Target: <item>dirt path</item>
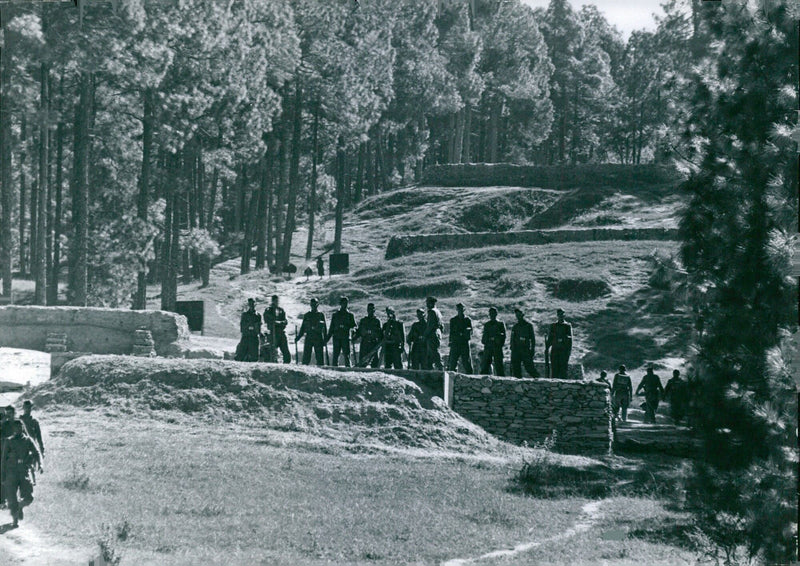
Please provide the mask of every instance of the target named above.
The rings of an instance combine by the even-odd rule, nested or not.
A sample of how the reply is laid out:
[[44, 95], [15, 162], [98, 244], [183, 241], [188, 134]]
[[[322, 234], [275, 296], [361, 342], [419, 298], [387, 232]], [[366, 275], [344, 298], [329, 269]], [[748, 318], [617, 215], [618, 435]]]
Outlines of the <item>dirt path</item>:
[[31, 524], [21, 521], [19, 528], [12, 528], [10, 523], [0, 525], [0, 564], [11, 566], [25, 565], [36, 566], [86, 566], [97, 551], [89, 548], [83, 549], [78, 549], [66, 547], [49, 540]]
[[465, 566], [482, 561], [494, 559], [504, 559], [511, 558], [548, 543], [570, 538], [591, 528], [601, 515], [600, 508], [602, 501], [591, 501], [582, 507], [583, 516], [573, 526], [558, 534], [540, 541], [536, 541], [519, 544], [510, 549], [503, 549], [490, 552], [473, 558], [459, 559], [453, 559], [442, 563], [442, 566]]

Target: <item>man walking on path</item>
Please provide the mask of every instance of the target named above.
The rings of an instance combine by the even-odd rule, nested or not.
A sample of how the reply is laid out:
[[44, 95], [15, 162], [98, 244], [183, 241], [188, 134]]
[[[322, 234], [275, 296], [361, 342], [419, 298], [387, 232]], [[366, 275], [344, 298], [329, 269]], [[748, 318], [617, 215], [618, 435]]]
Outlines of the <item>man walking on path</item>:
[[277, 351], [280, 350], [285, 364], [291, 363], [291, 358], [286, 335], [285, 330], [288, 323], [284, 309], [279, 306], [279, 298], [276, 294], [271, 297], [271, 305], [265, 309], [263, 318], [264, 322], [267, 326], [267, 332], [269, 333], [270, 355], [270, 361], [277, 362]]
[[535, 368], [534, 362], [535, 342], [535, 338], [533, 325], [529, 321], [525, 320], [523, 311], [519, 308], [515, 308], [514, 310], [517, 321], [513, 326], [511, 332], [511, 365], [512, 375], [518, 378], [522, 378], [522, 368], [523, 364], [529, 376], [533, 378], [538, 377], [538, 372]]
[[654, 424], [656, 421], [656, 412], [660, 399], [663, 395], [664, 391], [659, 378], [653, 371], [654, 367], [652, 363], [647, 366], [647, 372], [640, 383], [636, 390], [636, 394], [639, 395], [641, 390], [644, 390], [645, 402], [645, 417], [644, 422], [649, 422]]
[[380, 364], [380, 358], [378, 350], [382, 341], [382, 335], [381, 322], [375, 315], [375, 306], [372, 302], [367, 305], [367, 316], [362, 318], [359, 322], [355, 335], [356, 339], [360, 339], [359, 359], [358, 366], [365, 367], [368, 365], [373, 368], [378, 368]]
[[316, 365], [320, 366], [324, 365], [323, 347], [325, 342], [326, 326], [325, 314], [317, 310], [319, 302], [315, 297], [310, 300], [311, 310], [304, 314], [300, 330], [295, 339], [295, 344], [305, 335], [302, 364], [307, 365], [310, 363], [312, 348], [315, 353]]
[[484, 352], [481, 369], [481, 374], [486, 375], [491, 375], [491, 366], [494, 365], [494, 371], [497, 376], [504, 376], [503, 348], [506, 338], [506, 328], [502, 321], [497, 320], [498, 310], [494, 307], [490, 307], [488, 312], [491, 319], [484, 324], [482, 336], [482, 343], [484, 346]]
[[571, 353], [572, 343], [572, 330], [571, 325], [564, 320], [564, 310], [559, 308], [557, 311], [557, 322], [551, 324], [548, 334], [545, 341], [545, 348], [550, 350], [550, 359], [552, 370], [552, 377], [558, 379], [567, 379], [567, 375], [568, 361]]
[[348, 310], [348, 306], [349, 302], [348, 298], [344, 296], [340, 298], [340, 309], [331, 316], [330, 328], [326, 337], [326, 343], [333, 337], [333, 356], [331, 362], [331, 366], [338, 366], [339, 357], [340, 353], [344, 355], [344, 361], [345, 367], [350, 367], [350, 339], [352, 330], [356, 327], [355, 317], [352, 312]]
[[403, 369], [402, 364], [402, 353], [404, 349], [405, 339], [405, 334], [403, 324], [396, 319], [394, 308], [386, 307], [387, 320], [382, 327], [384, 360], [385, 368]]
[[417, 370], [422, 369], [425, 365], [426, 352], [425, 351], [426, 345], [424, 339], [424, 334], [427, 323], [425, 317], [425, 312], [422, 308], [416, 310], [417, 321], [412, 324], [407, 337], [407, 341], [409, 345], [409, 369]]
[[612, 402], [613, 418], [616, 419], [621, 408], [622, 411], [622, 421], [627, 423], [627, 410], [633, 394], [632, 385], [630, 376], [626, 372], [626, 365], [620, 365], [618, 373], [614, 376], [611, 388]]
[[682, 379], [680, 375], [680, 370], [673, 370], [673, 376], [667, 383], [664, 389], [664, 395], [670, 404], [671, 416], [676, 424], [683, 420], [687, 412], [689, 400], [689, 390], [687, 382]]
[[463, 366], [466, 374], [472, 374], [473, 370], [471, 357], [470, 340], [473, 329], [471, 319], [464, 314], [465, 306], [461, 303], [456, 304], [457, 315], [450, 319], [450, 324], [449, 343], [450, 349], [448, 363], [448, 371], [456, 371], [459, 359], [463, 360]]
[[240, 325], [241, 339], [236, 351], [235, 360], [238, 361], [257, 362], [259, 358], [259, 348], [260, 350], [259, 338], [261, 331], [261, 316], [256, 312], [254, 299], [250, 298], [248, 301], [248, 309], [241, 314]]
[[429, 296], [426, 300], [427, 311], [425, 332], [423, 336], [426, 347], [426, 355], [423, 369], [429, 370], [432, 369], [442, 370], [443, 366], [439, 350], [443, 328], [442, 317], [441, 313], [436, 306], [437, 299]]
[[38, 420], [33, 417], [31, 413], [32, 407], [32, 402], [26, 399], [23, 403], [23, 414], [20, 418], [24, 425], [28, 435], [38, 446], [39, 452], [41, 456], [44, 456], [44, 449], [40, 426]]
[[40, 472], [42, 471], [41, 462], [38, 450], [31, 439], [24, 432], [24, 425], [22, 421], [16, 419], [13, 423], [14, 434], [6, 440], [2, 456], [2, 462], [5, 472], [4, 489], [10, 512], [11, 511], [14, 527], [18, 527], [18, 521], [24, 518], [23, 507], [30, 505], [33, 500], [33, 480], [32, 473], [37, 467]]

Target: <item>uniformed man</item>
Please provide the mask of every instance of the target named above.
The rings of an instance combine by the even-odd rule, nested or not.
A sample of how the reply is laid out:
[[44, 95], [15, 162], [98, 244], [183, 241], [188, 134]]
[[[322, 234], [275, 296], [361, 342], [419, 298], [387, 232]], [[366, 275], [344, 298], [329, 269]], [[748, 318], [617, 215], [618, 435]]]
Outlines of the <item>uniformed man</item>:
[[311, 359], [312, 349], [314, 350], [316, 363], [317, 367], [325, 364], [323, 352], [323, 348], [325, 343], [326, 329], [326, 322], [324, 313], [318, 311], [319, 302], [315, 297], [310, 300], [311, 310], [304, 314], [300, 330], [295, 339], [296, 344], [301, 337], [305, 336], [302, 363], [308, 365]]
[[491, 375], [491, 367], [494, 366], [494, 373], [499, 376], [504, 376], [503, 348], [506, 338], [506, 328], [502, 321], [497, 320], [498, 310], [494, 307], [489, 307], [489, 314], [490, 320], [484, 324], [482, 336], [482, 343], [484, 347], [484, 353], [482, 363], [481, 374], [486, 375]]
[[413, 323], [408, 334], [407, 339], [409, 346], [409, 369], [418, 370], [423, 368], [425, 364], [426, 350], [426, 346], [424, 338], [424, 334], [427, 323], [425, 317], [425, 312], [422, 308], [416, 310], [417, 321]]
[[254, 299], [250, 298], [248, 301], [248, 309], [241, 314], [240, 325], [241, 339], [236, 351], [235, 360], [239, 361], [256, 362], [259, 358], [259, 339], [261, 331], [261, 316], [256, 312]]
[[676, 424], [683, 420], [687, 413], [689, 398], [689, 390], [687, 382], [682, 379], [680, 375], [680, 371], [676, 369], [673, 372], [673, 377], [669, 380], [664, 388], [664, 393], [665, 397], [670, 403], [671, 416]]
[[436, 306], [437, 299], [429, 296], [426, 300], [427, 311], [426, 318], [426, 326], [423, 336], [426, 346], [426, 354], [423, 369], [429, 370], [434, 368], [441, 371], [443, 367], [439, 350], [443, 328], [442, 317], [441, 313]]
[[567, 375], [568, 361], [571, 353], [572, 343], [572, 330], [571, 325], [564, 320], [564, 310], [559, 308], [557, 311], [557, 321], [551, 324], [546, 338], [545, 345], [546, 350], [549, 349], [549, 354], [552, 371], [552, 377], [559, 379], [566, 379]]
[[348, 306], [349, 302], [348, 298], [344, 296], [340, 298], [340, 309], [332, 314], [330, 325], [326, 338], [326, 343], [333, 337], [333, 357], [330, 363], [334, 366], [338, 366], [339, 357], [340, 353], [344, 355], [344, 359], [345, 367], [351, 367], [350, 356], [350, 340], [352, 330], [356, 328], [356, 324], [354, 316], [352, 312], [348, 310]]
[[459, 359], [463, 360], [462, 361], [465, 373], [472, 374], [473, 370], [471, 357], [470, 340], [473, 331], [471, 318], [464, 314], [465, 306], [461, 303], [456, 304], [457, 314], [450, 319], [450, 326], [449, 343], [450, 349], [448, 363], [448, 371], [456, 371]]
[[359, 358], [359, 367], [365, 367], [368, 365], [374, 368], [378, 368], [380, 364], [379, 350], [383, 338], [382, 333], [381, 321], [375, 315], [375, 306], [372, 302], [367, 305], [367, 316], [362, 318], [359, 323], [355, 334], [356, 339], [360, 339]]
[[19, 420], [14, 420], [12, 429], [15, 433], [6, 440], [4, 450], [2, 454], [2, 463], [5, 471], [4, 488], [9, 509], [11, 511], [14, 527], [18, 527], [18, 521], [23, 518], [23, 507], [30, 505], [33, 500], [33, 481], [32, 474], [37, 467], [42, 472], [41, 461], [38, 450], [30, 437], [26, 435], [23, 422]]
[[6, 500], [5, 479], [6, 468], [3, 464], [2, 454], [4, 454], [6, 442], [10, 437], [14, 435], [15, 408], [10, 405], [5, 407], [0, 416], [0, 504], [5, 504]]
[[600, 375], [600, 377], [596, 379], [596, 381], [604, 384], [607, 388], [611, 389], [611, 384], [608, 380], [607, 376], [607, 372], [603, 370], [601, 370]]
[[402, 353], [404, 349], [405, 339], [404, 325], [396, 319], [394, 308], [386, 307], [387, 320], [382, 327], [384, 360], [385, 368], [403, 369], [402, 364]]
[[286, 316], [285, 310], [279, 306], [279, 297], [273, 294], [270, 306], [265, 309], [263, 320], [267, 327], [270, 351], [270, 361], [277, 362], [277, 351], [280, 350], [283, 358], [283, 363], [291, 363], [291, 358], [288, 344], [288, 340], [285, 332], [288, 322]]
[[44, 449], [40, 426], [38, 420], [33, 417], [31, 413], [32, 407], [32, 402], [26, 399], [23, 403], [23, 414], [20, 418], [24, 425], [28, 436], [37, 443], [41, 456], [44, 456]]
[[524, 312], [519, 308], [514, 309], [517, 322], [512, 326], [510, 346], [511, 348], [511, 370], [514, 377], [521, 378], [523, 364], [528, 375], [533, 378], [538, 377], [538, 372], [535, 367], [534, 363], [535, 341], [534, 328], [532, 324], [524, 318]]
[[659, 378], [654, 372], [654, 367], [652, 363], [647, 366], [647, 371], [636, 390], [636, 394], [639, 395], [640, 391], [644, 390], [645, 402], [645, 415], [644, 422], [656, 423], [656, 412], [660, 399], [663, 395], [664, 391]]
[[319, 278], [324, 276], [324, 262], [321, 256], [317, 258], [316, 262], [316, 266]]
[[632, 398], [633, 392], [631, 380], [630, 376], [626, 372], [626, 365], [620, 365], [618, 373], [614, 376], [611, 388], [613, 418], [617, 419], [620, 409], [623, 422], [627, 422], [627, 412], [629, 404]]

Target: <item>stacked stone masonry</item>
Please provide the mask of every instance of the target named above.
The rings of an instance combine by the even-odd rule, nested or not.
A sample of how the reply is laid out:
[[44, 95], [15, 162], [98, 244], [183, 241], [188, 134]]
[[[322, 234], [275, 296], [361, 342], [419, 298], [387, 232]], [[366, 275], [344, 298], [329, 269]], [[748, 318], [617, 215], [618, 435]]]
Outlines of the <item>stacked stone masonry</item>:
[[156, 356], [155, 345], [151, 332], [146, 329], [136, 329], [133, 348], [133, 355], [140, 356], [151, 357]]
[[595, 228], [585, 229], [535, 230], [507, 232], [488, 232], [448, 234], [426, 234], [410, 236], [393, 236], [389, 241], [385, 254], [386, 260], [422, 252], [435, 252], [447, 250], [493, 246], [504, 246], [521, 244], [530, 245], [541, 245], [557, 243], [602, 241], [615, 240], [679, 240], [678, 229], [660, 228], [644, 228], [640, 229], [628, 228]]
[[136, 311], [121, 309], [82, 307], [0, 306], [0, 346], [20, 348], [44, 351], [47, 347], [49, 333], [67, 335], [68, 350], [101, 354], [129, 354], [133, 352], [137, 329], [145, 329], [150, 333], [154, 348], [158, 355], [173, 355], [178, 351], [176, 343], [188, 341], [190, 335], [185, 316], [163, 311]]
[[523, 379], [471, 376], [460, 374], [451, 374], [453, 381], [453, 410], [493, 434], [506, 440], [517, 443], [527, 442], [530, 446], [540, 443], [555, 430], [557, 434], [556, 451], [570, 453], [607, 453], [611, 448], [612, 434], [610, 397], [607, 389], [602, 383], [545, 379]]
[[50, 353], [55, 352], [66, 352], [67, 350], [68, 339], [66, 333], [60, 332], [48, 332], [45, 345], [45, 351]]

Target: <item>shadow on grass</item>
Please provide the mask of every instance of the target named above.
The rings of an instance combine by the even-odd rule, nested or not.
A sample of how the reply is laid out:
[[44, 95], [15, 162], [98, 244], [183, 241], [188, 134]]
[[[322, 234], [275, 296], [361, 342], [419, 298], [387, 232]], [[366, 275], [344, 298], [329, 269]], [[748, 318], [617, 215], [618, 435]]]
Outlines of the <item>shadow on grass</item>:
[[649, 523], [645, 526], [629, 531], [627, 535], [631, 538], [637, 539], [656, 544], [663, 544], [687, 549], [693, 551], [699, 550], [693, 537], [692, 534], [696, 527], [689, 521], [672, 518], [659, 518]]
[[8, 532], [17, 528], [19, 528], [13, 525], [13, 523], [5, 523], [7, 524], [0, 525], [0, 535], [4, 534]]

